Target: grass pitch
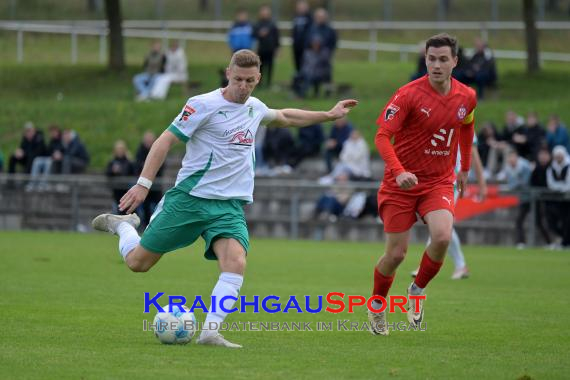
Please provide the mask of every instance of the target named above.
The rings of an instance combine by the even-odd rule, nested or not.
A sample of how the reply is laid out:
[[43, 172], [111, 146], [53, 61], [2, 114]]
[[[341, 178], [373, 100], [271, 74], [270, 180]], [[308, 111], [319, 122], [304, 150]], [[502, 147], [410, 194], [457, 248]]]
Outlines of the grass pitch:
[[[226, 332], [227, 338], [245, 345], [241, 351], [199, 346], [193, 343], [186, 346], [163, 346], [148, 332], [142, 332], [143, 320], [152, 320], [153, 314], [143, 314], [144, 292], [183, 295], [192, 301], [197, 294], [208, 298], [218, 274], [216, 265], [202, 259], [202, 243], [169, 255], [147, 274], [130, 273], [117, 254], [117, 238], [101, 234], [36, 233], [1, 233], [0, 238], [1, 340], [0, 351], [0, 377], [5, 378], [210, 378], [382, 378], [490, 378], [567, 378], [570, 341], [567, 299], [569, 252], [523, 251], [493, 247], [464, 247], [473, 278], [461, 281], [450, 281], [451, 263], [445, 265], [440, 276], [430, 283], [426, 305], [427, 332], [393, 332], [388, 338], [357, 331], [254, 331]], [[253, 240], [246, 277], [241, 293], [248, 297], [322, 295], [334, 291], [369, 296], [373, 265], [383, 248], [382, 244], [267, 240]], [[273, 322], [334, 322], [346, 319], [357, 322], [365, 321], [365, 310], [361, 307], [354, 313], [320, 313], [232, 314], [227, 321]], [[395, 280], [392, 294], [403, 294], [410, 280], [408, 273], [419, 261], [421, 246], [412, 247]], [[390, 321], [405, 321], [405, 314], [390, 315]], [[204, 321], [204, 315], [198, 311], [197, 320]]]

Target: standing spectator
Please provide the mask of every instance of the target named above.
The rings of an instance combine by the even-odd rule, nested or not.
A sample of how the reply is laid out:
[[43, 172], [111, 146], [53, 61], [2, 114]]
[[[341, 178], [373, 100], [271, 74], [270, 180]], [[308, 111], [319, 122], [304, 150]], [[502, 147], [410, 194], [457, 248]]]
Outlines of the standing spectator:
[[19, 147], [10, 157], [9, 162], [8, 173], [16, 173], [18, 165], [22, 166], [24, 173], [30, 174], [32, 165], [35, 158], [44, 154], [45, 149], [45, 145], [43, 133], [35, 128], [32, 122], [25, 122], [23, 136]]
[[417, 63], [417, 67], [416, 72], [412, 74], [410, 80], [412, 81], [420, 78], [427, 74], [427, 68], [425, 59], [426, 59], [425, 55], [426, 51], [425, 46], [425, 42], [420, 43], [420, 48], [418, 54]]
[[314, 13], [314, 22], [309, 30], [307, 39], [307, 43], [306, 48], [309, 48], [313, 38], [318, 37], [322, 43], [323, 47], [327, 48], [331, 52], [331, 56], [333, 54], [336, 48], [337, 44], [337, 33], [329, 24], [329, 16], [327, 11], [323, 8], [317, 8]]
[[339, 156], [343, 146], [345, 142], [349, 137], [353, 129], [351, 124], [345, 116], [344, 118], [338, 119], [333, 123], [333, 127], [331, 129], [329, 137], [325, 143], [325, 161], [327, 168], [329, 174], [333, 169], [333, 160]]
[[166, 54], [166, 60], [164, 73], [157, 76], [151, 90], [150, 97], [154, 99], [165, 99], [168, 93], [170, 85], [173, 83], [180, 83], [184, 84], [188, 81], [187, 60], [184, 50], [179, 45], [179, 41], [173, 40], [170, 44], [169, 49]]
[[136, 99], [138, 101], [144, 101], [148, 100], [156, 79], [160, 74], [164, 72], [164, 67], [166, 60], [166, 56], [162, 53], [160, 42], [154, 41], [151, 45], [151, 49], [145, 58], [143, 66], [144, 70], [145, 71], [134, 76], [133, 81], [134, 86], [137, 92]]
[[549, 150], [552, 151], [555, 146], [560, 145], [570, 149], [570, 141], [567, 129], [565, 125], [560, 121], [559, 115], [551, 115], [548, 120], [547, 127], [546, 138]]
[[253, 45], [253, 27], [249, 20], [249, 16], [246, 10], [240, 9], [236, 13], [235, 21], [228, 33], [228, 43], [232, 53], [234, 53], [239, 50], [246, 49], [251, 49]]
[[[145, 228], [149, 223], [152, 215], [162, 196], [162, 192], [158, 183], [152, 186], [147, 196], [141, 205], [141, 228]], [[135, 164], [135, 175], [140, 176], [151, 147], [156, 139], [156, 135], [150, 131], [145, 131], [142, 141], [137, 150]], [[159, 169], [156, 175], [156, 178], [161, 178], [164, 170], [164, 163]]]
[[310, 87], [313, 86], [315, 97], [319, 96], [321, 84], [331, 82], [332, 71], [331, 66], [331, 54], [329, 49], [323, 46], [322, 41], [320, 37], [314, 36], [312, 39], [310, 48], [305, 50], [301, 72], [295, 81], [294, 86], [297, 95], [303, 98], [305, 97]]
[[523, 249], [526, 245], [524, 226], [524, 222], [529, 210], [529, 198], [528, 193], [530, 184], [531, 168], [529, 161], [524, 158], [519, 156], [516, 150], [512, 150], [508, 153], [504, 172], [508, 190], [519, 192], [519, 208], [516, 219], [516, 244], [518, 249]]
[[117, 208], [122, 197], [132, 184], [127, 181], [126, 177], [131, 177], [135, 175], [135, 169], [134, 165], [128, 157], [128, 152], [126, 144], [122, 139], [115, 142], [113, 153], [113, 159], [107, 164], [106, 171], [106, 175], [111, 181], [111, 185], [114, 199], [113, 210], [114, 213], [120, 212], [120, 214], [125, 214]]
[[295, 68], [295, 74], [299, 73], [302, 67], [303, 59], [303, 55], [305, 48], [309, 43], [308, 38], [308, 33], [312, 25], [312, 18], [308, 2], [304, 0], [301, 0], [296, 2], [295, 11], [295, 16], [293, 20], [292, 36], [293, 44], [292, 42]]
[[499, 164], [497, 161], [497, 144], [498, 146], [496, 126], [491, 122], [487, 121], [482, 124], [481, 130], [478, 134], [478, 142], [477, 147], [485, 173], [485, 177], [488, 178], [494, 175]]
[[313, 125], [299, 129], [298, 135], [298, 139], [291, 161], [291, 166], [295, 167], [304, 159], [308, 157], [317, 156], [320, 154], [322, 144], [324, 140], [324, 134], [321, 124], [313, 124]]
[[[541, 148], [537, 153], [537, 161], [530, 178], [530, 184], [531, 188], [540, 189], [547, 189], [547, 170], [550, 164], [550, 152], [545, 148]], [[533, 221], [538, 228], [546, 244], [551, 248], [552, 239], [548, 230], [546, 221], [548, 220], [545, 201], [531, 200], [535, 202], [535, 220]], [[526, 213], [530, 212], [530, 203], [526, 203]]]
[[477, 90], [478, 98], [482, 99], [484, 96], [485, 87], [496, 84], [497, 76], [495, 62], [493, 54], [482, 39], [476, 37], [475, 42], [475, 51], [469, 62], [470, 70], [467, 74], [467, 78], [468, 82], [473, 83], [477, 86]]
[[540, 123], [536, 112], [529, 112], [527, 116], [526, 125], [526, 136], [527, 154], [525, 158], [532, 162], [536, 162], [537, 158], [538, 152], [540, 148], [546, 145], [546, 132], [544, 128]]
[[[564, 146], [556, 146], [553, 150], [553, 159], [547, 171], [547, 185], [550, 190], [564, 194], [570, 193], [570, 159], [567, 150]], [[562, 246], [566, 248], [570, 248], [570, 202], [566, 201], [552, 202], [549, 213], [551, 217], [551, 227], [555, 233], [561, 236], [562, 240]]]
[[280, 46], [280, 37], [278, 28], [272, 18], [271, 8], [265, 4], [259, 11], [259, 19], [254, 28], [254, 35], [258, 42], [257, 51], [261, 61], [261, 85], [264, 85], [269, 88], [271, 85], [274, 58]]
[[53, 156], [56, 151], [63, 151], [62, 132], [59, 126], [54, 124], [48, 128], [50, 140], [44, 154], [35, 158], [32, 165], [31, 174], [32, 179], [26, 187], [26, 191], [43, 190], [47, 187], [47, 178], [52, 172], [51, 167], [52, 169]]
[[88, 165], [90, 159], [87, 151], [76, 132], [70, 129], [66, 129], [63, 133], [62, 138], [62, 150], [56, 150], [52, 156], [52, 171], [56, 174], [76, 174], [83, 173]]

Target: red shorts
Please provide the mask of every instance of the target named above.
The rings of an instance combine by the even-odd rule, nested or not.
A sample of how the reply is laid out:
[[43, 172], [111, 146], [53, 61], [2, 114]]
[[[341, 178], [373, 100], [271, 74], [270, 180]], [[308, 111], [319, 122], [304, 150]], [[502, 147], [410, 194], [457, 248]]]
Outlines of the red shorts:
[[449, 211], [454, 215], [454, 196], [453, 185], [448, 185], [444, 186], [439, 186], [432, 189], [424, 194], [411, 194], [409, 195], [387, 191], [381, 187], [378, 193], [378, 213], [384, 224], [384, 231], [390, 233], [395, 233], [404, 232], [410, 229], [417, 220], [417, 213], [422, 219], [428, 213], [432, 211], [444, 209]]

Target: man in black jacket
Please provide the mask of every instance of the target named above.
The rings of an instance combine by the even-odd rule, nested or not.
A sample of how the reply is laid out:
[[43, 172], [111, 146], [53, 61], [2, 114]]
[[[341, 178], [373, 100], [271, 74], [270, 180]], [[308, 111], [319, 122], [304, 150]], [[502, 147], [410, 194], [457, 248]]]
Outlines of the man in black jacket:
[[24, 128], [24, 133], [19, 148], [10, 156], [9, 163], [8, 173], [16, 173], [17, 169], [17, 165], [21, 165], [24, 169], [24, 173], [30, 174], [33, 161], [36, 157], [43, 155], [45, 150], [45, 145], [43, 133], [35, 128], [32, 122], [26, 122]]
[[280, 44], [279, 38], [280, 38], [278, 29], [275, 23], [272, 19], [271, 7], [264, 5], [259, 10], [259, 18], [257, 23], [254, 28], [254, 35], [258, 42], [258, 46], [257, 50], [261, 61], [261, 71], [262, 75], [260, 84], [266, 87], [270, 87], [271, 83], [273, 67], [273, 61]]
[[312, 25], [312, 18], [308, 2], [304, 0], [301, 0], [296, 3], [295, 16], [293, 20], [293, 27], [292, 32], [294, 61], [296, 74], [301, 70], [303, 61], [303, 55], [305, 48], [308, 44], [308, 33]]

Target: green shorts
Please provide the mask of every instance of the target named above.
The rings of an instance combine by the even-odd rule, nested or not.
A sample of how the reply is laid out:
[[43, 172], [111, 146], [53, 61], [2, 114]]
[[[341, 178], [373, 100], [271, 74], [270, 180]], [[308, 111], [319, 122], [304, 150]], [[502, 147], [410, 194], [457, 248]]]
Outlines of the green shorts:
[[235, 199], [227, 200], [214, 200], [195, 197], [177, 188], [171, 188], [157, 206], [150, 223], [143, 234], [140, 243], [144, 248], [154, 253], [163, 254], [190, 245], [202, 236], [206, 243], [204, 257], [212, 261], [217, 258], [212, 248], [213, 242], [219, 238], [234, 238], [242, 245], [247, 253], [249, 246], [249, 238], [243, 208], [244, 201]]

